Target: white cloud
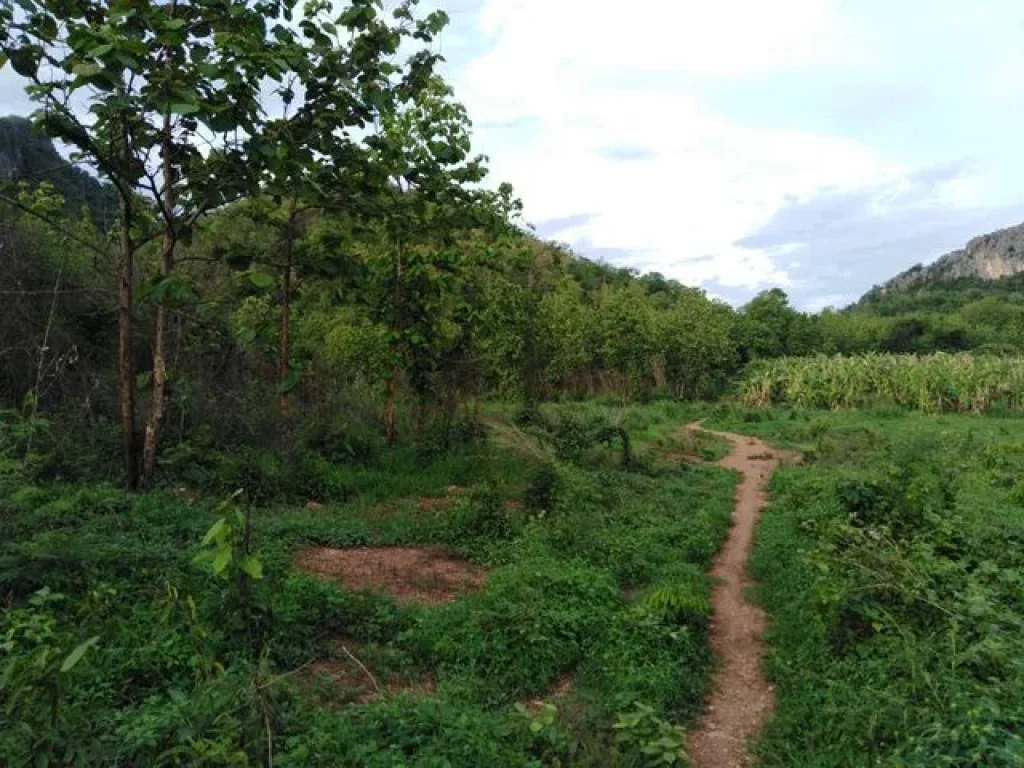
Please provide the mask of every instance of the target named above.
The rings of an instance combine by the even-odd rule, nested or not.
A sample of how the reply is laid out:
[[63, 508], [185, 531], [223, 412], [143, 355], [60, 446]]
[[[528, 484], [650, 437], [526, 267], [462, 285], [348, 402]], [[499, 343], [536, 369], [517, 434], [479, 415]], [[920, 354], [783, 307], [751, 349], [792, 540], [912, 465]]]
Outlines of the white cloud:
[[[636, 254], [633, 264], [693, 283], [715, 281], [723, 286], [751, 288], [790, 283], [770, 253], [733, 246], [793, 197], [808, 196], [823, 187], [857, 188], [894, 172], [868, 148], [851, 141], [794, 131], [751, 128], [728, 120], [703, 108], [690, 85], [694, 78], [732, 78], [775, 69], [827, 62], [842, 54], [840, 18], [831, 3], [820, 0], [727, 0], [719, 3], [641, 0], [626, 6], [583, 0], [486, 0], [477, 18], [480, 34], [493, 44], [455, 72], [456, 89], [477, 124], [477, 145], [490, 156], [494, 179], [511, 181], [525, 201], [527, 217], [535, 221], [590, 213], [588, 221], [558, 235], [561, 240]], [[628, 162], [607, 149], [618, 145], [631, 148]]]

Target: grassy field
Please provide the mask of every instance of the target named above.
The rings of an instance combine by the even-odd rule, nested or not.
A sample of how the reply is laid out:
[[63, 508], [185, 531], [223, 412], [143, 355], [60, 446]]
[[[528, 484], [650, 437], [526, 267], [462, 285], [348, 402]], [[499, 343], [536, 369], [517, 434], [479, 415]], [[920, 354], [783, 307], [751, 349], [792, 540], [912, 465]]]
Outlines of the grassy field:
[[[244, 503], [175, 487], [133, 497], [106, 485], [70, 485], [36, 481], [7, 463], [0, 500], [0, 577], [7, 604], [0, 638], [4, 699], [0, 717], [0, 753], [3, 764], [158, 765], [503, 765], [644, 765], [656, 754], [667, 761], [680, 761], [681, 730], [700, 710], [712, 661], [707, 645], [708, 582], [704, 573], [727, 529], [735, 479], [722, 469], [688, 466], [672, 456], [680, 452], [714, 457], [724, 449], [716, 440], [673, 436], [691, 411], [667, 404], [629, 410], [590, 404], [547, 408], [532, 424], [516, 424], [494, 413], [490, 435], [433, 461], [399, 450], [346, 470], [346, 502], [314, 497], [309, 505], [264, 503], [250, 508], [248, 534]], [[298, 570], [295, 561], [312, 547], [341, 548], [438, 546], [487, 573], [485, 585], [450, 601], [410, 602], [378, 591], [355, 589]], [[398, 587], [437, 588], [393, 572]], [[272, 482], [255, 476], [261, 499], [272, 495]], [[629, 439], [629, 463], [624, 467], [623, 432]]]
[[752, 569], [760, 584], [756, 594], [771, 615], [769, 673], [777, 685], [779, 706], [758, 747], [766, 766], [1024, 766], [1024, 422], [1011, 418], [913, 415], [893, 408], [864, 411], [802, 412], [776, 410], [720, 412], [713, 423], [801, 450], [807, 458], [803, 466], [780, 470], [772, 484], [773, 503], [759, 529]]
[[10, 458], [0, 466], [0, 586], [6, 606], [0, 627], [0, 754], [3, 764], [98, 765], [452, 766], [515, 765], [637, 766], [682, 763], [683, 730], [697, 721], [714, 661], [708, 649], [708, 567], [727, 530], [736, 477], [693, 461], [725, 456], [725, 441], [679, 428], [695, 418], [802, 452], [803, 464], [778, 470], [752, 558], [757, 598], [770, 614], [766, 670], [777, 688], [778, 708], [755, 747], [764, 766], [1021, 766], [1024, 755], [1024, 423], [1012, 418], [914, 414], [891, 406], [852, 412], [657, 404], [627, 408], [595, 401], [544, 406], [537, 415], [494, 404], [484, 412], [485, 434], [468, 435], [455, 450], [434, 454], [398, 447], [347, 461], [291, 464], [290, 483], [278, 485], [283, 466], [266, 459], [242, 466], [254, 499], [227, 494], [238, 473], [219, 478], [217, 458], [199, 485], [131, 495], [104, 484], [61, 483]]

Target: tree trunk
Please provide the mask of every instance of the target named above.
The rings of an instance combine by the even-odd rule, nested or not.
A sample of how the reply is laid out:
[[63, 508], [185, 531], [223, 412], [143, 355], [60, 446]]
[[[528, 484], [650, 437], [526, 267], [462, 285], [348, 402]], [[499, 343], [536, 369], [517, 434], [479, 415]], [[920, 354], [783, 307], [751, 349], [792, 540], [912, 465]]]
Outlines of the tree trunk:
[[[403, 308], [402, 304], [403, 294], [402, 288], [403, 266], [403, 254], [401, 241], [399, 239], [396, 249], [395, 279], [393, 287], [393, 328], [396, 336], [400, 336], [403, 326]], [[387, 382], [387, 397], [384, 416], [386, 437], [388, 445], [394, 445], [397, 437], [396, 414], [396, 386], [399, 373], [399, 367], [395, 365]], [[395, 350], [398, 354], [401, 350]]]
[[[149, 416], [145, 429], [142, 482], [147, 487], [151, 486], [155, 476], [157, 451], [162, 424], [166, 409], [167, 361], [167, 337], [168, 315], [166, 303], [162, 297], [156, 304], [153, 354], [152, 391]], [[171, 164], [171, 125], [169, 116], [164, 117], [164, 138], [162, 148], [162, 170], [164, 187], [162, 204], [164, 209], [165, 224], [160, 261], [160, 277], [165, 280], [170, 277], [174, 266], [174, 251], [176, 239], [173, 223], [173, 213], [175, 202], [173, 184], [173, 172]]]
[[118, 320], [119, 342], [118, 360], [119, 393], [122, 451], [126, 487], [132, 491], [138, 486], [138, 469], [135, 428], [135, 377], [133, 353], [133, 337], [134, 333], [133, 314], [134, 247], [131, 237], [130, 204], [126, 191], [120, 190], [118, 277]]
[[396, 417], [396, 408], [395, 399], [398, 370], [396, 367], [387, 381], [387, 396], [385, 408], [384, 419], [385, 433], [388, 445], [394, 445], [397, 436]]
[[295, 206], [289, 215], [286, 227], [284, 245], [284, 265], [282, 279], [282, 292], [279, 333], [279, 404], [282, 415], [287, 416], [289, 412], [289, 393], [284, 386], [290, 372], [289, 365], [290, 343], [290, 302], [294, 231], [293, 224]]

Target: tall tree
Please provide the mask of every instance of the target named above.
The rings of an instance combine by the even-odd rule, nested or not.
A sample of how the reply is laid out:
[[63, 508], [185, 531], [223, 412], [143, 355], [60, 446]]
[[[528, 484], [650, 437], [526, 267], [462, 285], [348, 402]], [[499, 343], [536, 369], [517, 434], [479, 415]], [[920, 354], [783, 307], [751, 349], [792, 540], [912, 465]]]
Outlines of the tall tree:
[[444, 317], [432, 312], [442, 299], [444, 281], [454, 274], [459, 255], [452, 247], [459, 234], [473, 227], [481, 210], [472, 187], [486, 176], [485, 157], [471, 156], [470, 123], [464, 107], [453, 99], [451, 88], [438, 76], [431, 74], [415, 82], [416, 88], [384, 115], [378, 132], [368, 139], [375, 163], [384, 171], [388, 186], [380, 199], [384, 248], [372, 265], [380, 289], [373, 294], [377, 320], [389, 326], [395, 365], [386, 385], [385, 430], [389, 443], [396, 439], [396, 388], [404, 369], [422, 404], [427, 380], [443, 332]]
[[220, 0], [199, 0], [161, 4], [123, 0], [68, 3], [61, 0], [22, 0], [17, 11], [9, 0], [0, 5], [0, 50], [17, 73], [29, 81], [26, 91], [41, 105], [37, 115], [48, 134], [67, 143], [113, 184], [118, 196], [117, 256], [119, 363], [119, 391], [125, 483], [135, 488], [139, 478], [135, 421], [134, 315], [137, 250], [147, 243], [160, 240], [159, 266], [163, 285], [154, 292], [157, 302], [152, 401], [146, 432], [143, 467], [148, 478], [152, 476], [163, 413], [167, 376], [165, 355], [166, 311], [163, 300], [169, 290], [175, 248], [202, 213], [251, 188], [236, 137], [259, 132], [261, 82], [281, 78], [298, 57], [293, 30], [280, 23], [267, 30], [267, 20], [289, 14], [288, 4], [275, 0], [226, 4]]
[[299, 263], [295, 246], [301, 217], [313, 211], [345, 212], [355, 216], [371, 216], [376, 212], [372, 202], [385, 191], [389, 176], [376, 167], [362, 138], [403, 106], [415, 101], [431, 81], [432, 71], [439, 57], [426, 47], [447, 22], [447, 16], [438, 10], [418, 19], [415, 14], [417, 0], [403, 0], [387, 17], [376, 0], [354, 0], [329, 20], [319, 20], [328, 4], [310, 3], [299, 26], [306, 43], [305, 60], [278, 90], [282, 111], [262, 133], [251, 136], [245, 145], [261, 180], [262, 191], [276, 202], [269, 219], [278, 231], [277, 247], [269, 265], [276, 274], [267, 276], [258, 269], [251, 274], [255, 283], [279, 292], [278, 366], [280, 409], [287, 414], [290, 391], [299, 378], [291, 363], [291, 304], [295, 278], [299, 272], [331, 273], [333, 267], [325, 262], [322, 250], [315, 259]]

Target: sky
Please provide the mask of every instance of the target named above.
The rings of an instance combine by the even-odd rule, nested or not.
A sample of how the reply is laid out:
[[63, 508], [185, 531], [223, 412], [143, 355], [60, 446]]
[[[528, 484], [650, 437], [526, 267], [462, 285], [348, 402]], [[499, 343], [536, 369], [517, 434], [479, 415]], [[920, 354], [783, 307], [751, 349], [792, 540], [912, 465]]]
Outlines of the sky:
[[[493, 182], [510, 181], [525, 204], [525, 216], [540, 236], [567, 244], [584, 256], [645, 272], [656, 271], [738, 305], [770, 286], [784, 288], [796, 306], [810, 310], [851, 303], [872, 286], [919, 262], [929, 262], [980, 234], [1024, 221], [1024, 152], [1019, 150], [1024, 114], [1024, 6], [1017, 0], [634, 0], [423, 0], [448, 12], [453, 22], [440, 41], [445, 73], [473, 119], [475, 148], [489, 156]], [[27, 113], [31, 109], [9, 67], [0, 73], [0, 114]]]
[[797, 306], [810, 310], [845, 305], [876, 284], [919, 262], [929, 262], [980, 234], [1024, 221], [1024, 153], [1020, 149], [1024, 110], [1024, 5], [1014, 0], [633, 0], [436, 0], [453, 18], [442, 42], [447, 74], [474, 121], [476, 148], [489, 156], [494, 180], [512, 182], [538, 235], [569, 244], [582, 255], [643, 271], [657, 271], [737, 304], [770, 287], [783, 287]]

